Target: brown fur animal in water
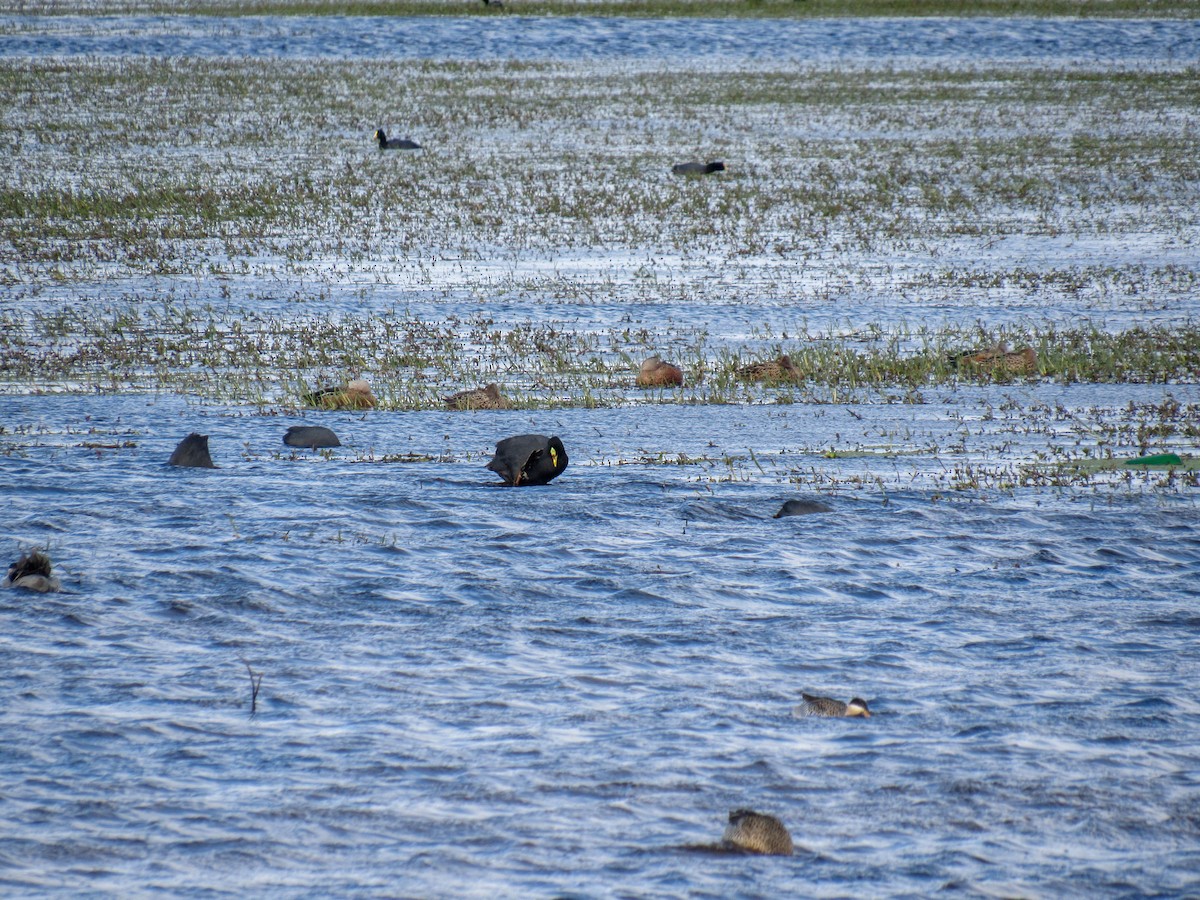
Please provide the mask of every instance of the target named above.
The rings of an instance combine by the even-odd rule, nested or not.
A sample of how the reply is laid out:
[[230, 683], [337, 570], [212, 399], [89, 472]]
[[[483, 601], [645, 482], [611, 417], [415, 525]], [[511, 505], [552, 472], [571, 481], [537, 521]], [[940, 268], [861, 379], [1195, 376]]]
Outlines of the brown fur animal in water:
[[681, 367], [665, 362], [656, 355], [648, 358], [641, 365], [636, 381], [636, 385], [641, 388], [647, 388], [673, 386], [683, 386], [683, 373]]
[[511, 408], [509, 402], [500, 392], [495, 383], [490, 383], [483, 387], [475, 389], [462, 391], [443, 398], [447, 410], [494, 410]]
[[371, 391], [369, 383], [363, 379], [350, 380], [347, 385], [321, 388], [303, 396], [304, 404], [324, 409], [349, 409], [354, 410], [375, 408], [377, 402]]
[[739, 809], [729, 812], [729, 823], [724, 833], [722, 843], [727, 848], [768, 855], [792, 855], [794, 849], [792, 839], [787, 829], [780, 820], [772, 816], [745, 809]]
[[787, 355], [782, 355], [778, 359], [750, 364], [742, 367], [737, 370], [738, 377], [748, 380], [760, 380], [770, 382], [795, 381], [799, 379], [800, 373]]

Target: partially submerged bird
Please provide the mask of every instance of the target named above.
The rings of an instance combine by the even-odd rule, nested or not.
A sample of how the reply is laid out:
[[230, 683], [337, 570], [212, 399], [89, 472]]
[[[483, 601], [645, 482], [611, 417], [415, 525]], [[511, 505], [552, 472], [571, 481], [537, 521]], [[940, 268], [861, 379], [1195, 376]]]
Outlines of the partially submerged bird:
[[375, 133], [375, 137], [381, 150], [387, 150], [398, 149], [402, 150], [421, 149], [421, 145], [407, 138], [398, 138], [388, 139], [385, 132], [381, 129], [377, 129]]
[[725, 164], [721, 161], [711, 161], [706, 163], [697, 161], [688, 161], [690, 162], [676, 164], [672, 166], [672, 173], [678, 175], [699, 175], [710, 174], [721, 171], [725, 171]]
[[1038, 367], [1038, 359], [1036, 351], [1030, 346], [1017, 351], [1009, 351], [1005, 342], [995, 347], [972, 353], [953, 355], [952, 360], [958, 367], [987, 372], [998, 372], [1016, 375], [1025, 375], [1034, 374]]
[[793, 851], [793, 842], [788, 830], [778, 818], [746, 809], [739, 809], [729, 812], [729, 822], [723, 835], [722, 844], [728, 849], [736, 849], [748, 852], [772, 855], [791, 855]]
[[60, 580], [53, 576], [51, 561], [47, 554], [35, 548], [22, 555], [16, 562], [10, 565], [5, 583], [6, 587], [19, 588], [40, 592], [57, 592], [60, 588]]
[[784, 502], [773, 518], [777, 519], [789, 516], [799, 516], [832, 511], [832, 507], [820, 501], [804, 499], [791, 499]]
[[770, 382], [793, 381], [800, 379], [800, 372], [791, 361], [789, 356], [785, 354], [774, 360], [752, 363], [738, 369], [736, 374], [742, 379], [753, 380], [761, 380]]
[[643, 388], [674, 386], [683, 386], [683, 373], [681, 367], [665, 362], [656, 355], [648, 358], [641, 365], [636, 380], [636, 386]]
[[568, 465], [568, 457], [562, 442], [557, 436], [547, 436], [535, 434], [526, 434], [507, 438], [497, 442], [495, 456], [485, 467], [500, 475], [508, 486], [535, 485], [546, 484], [563, 472]]
[[177, 446], [169, 459], [169, 465], [181, 467], [216, 468], [211, 458], [208, 445], [208, 436], [193, 432], [183, 439]]
[[508, 401], [500, 392], [495, 383], [490, 383], [483, 387], [459, 392], [443, 398], [446, 408], [450, 410], [483, 410], [508, 409], [510, 405]]
[[859, 698], [852, 698], [848, 704], [831, 698], [815, 696], [802, 692], [802, 703], [795, 707], [794, 712], [795, 716], [810, 717], [862, 717], [869, 718], [871, 714], [865, 701]]
[[325, 409], [365, 409], [374, 408], [377, 402], [371, 391], [369, 383], [363, 379], [353, 379], [345, 385], [320, 388], [302, 397], [305, 404]]
[[336, 434], [328, 428], [321, 426], [290, 426], [283, 438], [283, 442], [289, 446], [314, 449], [338, 447], [341, 443]]

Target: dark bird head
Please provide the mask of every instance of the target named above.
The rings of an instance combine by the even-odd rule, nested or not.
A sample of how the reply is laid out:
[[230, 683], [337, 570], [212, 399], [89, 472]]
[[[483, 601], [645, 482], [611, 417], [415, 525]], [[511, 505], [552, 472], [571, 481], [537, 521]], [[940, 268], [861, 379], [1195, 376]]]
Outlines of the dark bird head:
[[846, 715], [849, 717], [858, 716], [870, 718], [871, 714], [868, 708], [866, 701], [859, 698], [852, 698], [848, 704]]
[[375, 137], [381, 150], [387, 147], [387, 137], [385, 133], [382, 129], [377, 129], [375, 133]]
[[52, 574], [52, 568], [51, 561], [48, 555], [37, 549], [33, 549], [24, 554], [15, 562], [9, 565], [8, 578], [10, 582], [15, 582], [19, 579], [31, 575], [49, 578]]

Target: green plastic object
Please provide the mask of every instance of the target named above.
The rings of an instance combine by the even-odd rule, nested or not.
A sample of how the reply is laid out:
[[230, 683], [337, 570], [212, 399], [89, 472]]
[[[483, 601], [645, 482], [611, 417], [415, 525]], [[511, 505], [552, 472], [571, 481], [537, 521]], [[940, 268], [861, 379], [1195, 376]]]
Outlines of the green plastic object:
[[1182, 460], [1176, 453], [1164, 453], [1126, 460], [1124, 465], [1166, 466], [1182, 464]]

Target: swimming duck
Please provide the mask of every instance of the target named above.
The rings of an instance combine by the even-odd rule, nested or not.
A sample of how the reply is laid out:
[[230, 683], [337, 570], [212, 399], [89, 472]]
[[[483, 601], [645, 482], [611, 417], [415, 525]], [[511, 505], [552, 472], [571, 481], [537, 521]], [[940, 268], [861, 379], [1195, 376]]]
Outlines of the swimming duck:
[[665, 362], [656, 355], [648, 358], [641, 365], [636, 380], [636, 386], [643, 388], [670, 386], [683, 386], [683, 373], [681, 367]]
[[369, 383], [363, 379], [353, 379], [343, 386], [336, 386], [321, 388], [302, 396], [305, 404], [325, 409], [363, 409], [374, 408], [377, 402], [371, 391]]
[[563, 472], [568, 465], [568, 457], [562, 442], [557, 436], [548, 437], [543, 435], [529, 434], [506, 438], [497, 443], [494, 457], [485, 467], [499, 474], [507, 485], [513, 486], [546, 484]]
[[211, 458], [208, 445], [208, 436], [193, 432], [184, 438], [177, 446], [169, 459], [169, 465], [181, 467], [216, 468]]
[[738, 377], [748, 380], [761, 380], [770, 382], [793, 381], [800, 379], [800, 373], [787, 355], [780, 355], [779, 359], [748, 364], [738, 369], [736, 373]]
[[52, 565], [48, 555], [37, 549], [33, 549], [23, 555], [14, 563], [10, 565], [4, 586], [42, 592], [57, 592], [60, 588], [60, 580], [52, 575]]
[[803, 702], [794, 709], [794, 715], [805, 717], [862, 717], [869, 718], [871, 714], [865, 701], [859, 698], [853, 698], [848, 704], [831, 698], [815, 696], [802, 692]]
[[336, 434], [328, 428], [321, 426], [290, 426], [284, 436], [282, 441], [289, 446], [313, 449], [339, 447], [341, 443]]
[[375, 133], [375, 137], [381, 150], [388, 150], [397, 149], [402, 150], [421, 149], [421, 145], [407, 138], [398, 138], [388, 139], [385, 133], [382, 129], [378, 129]]
[[952, 355], [951, 359], [958, 366], [986, 372], [1005, 372], [1016, 375], [1027, 375], [1037, 372], [1038, 360], [1036, 351], [1030, 346], [1018, 351], [1008, 351], [1006, 343], [1002, 342], [995, 347], [972, 353]]
[[701, 175], [710, 174], [725, 170], [725, 164], [721, 161], [712, 161], [705, 163], [697, 161], [688, 161], [690, 162], [676, 164], [672, 166], [672, 173], [678, 175]]
[[728, 849], [737, 849], [749, 852], [771, 855], [791, 855], [794, 849], [792, 839], [787, 829], [778, 818], [746, 809], [739, 809], [729, 812], [729, 822], [723, 835], [722, 844]]
[[777, 519], [789, 516], [799, 516], [832, 511], [832, 507], [820, 501], [804, 499], [791, 499], [785, 501], [773, 518]]
[[483, 387], [475, 389], [462, 391], [443, 398], [446, 408], [450, 410], [483, 410], [508, 409], [510, 405], [507, 399], [501, 395], [496, 383], [490, 383]]

